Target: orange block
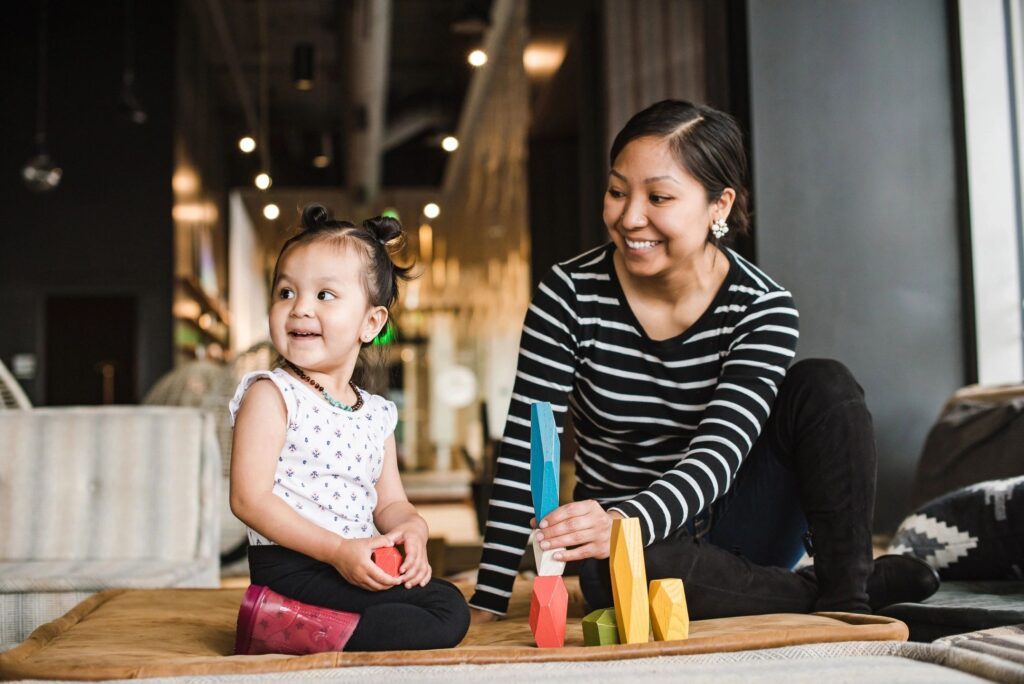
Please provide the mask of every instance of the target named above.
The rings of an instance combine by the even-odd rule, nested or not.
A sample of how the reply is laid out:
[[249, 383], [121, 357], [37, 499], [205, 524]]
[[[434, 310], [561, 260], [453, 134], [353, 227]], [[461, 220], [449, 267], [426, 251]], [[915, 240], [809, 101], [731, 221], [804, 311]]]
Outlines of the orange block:
[[381, 547], [373, 551], [372, 557], [375, 563], [387, 573], [393, 577], [399, 577], [401, 564], [403, 559], [401, 554], [397, 547]]
[[650, 620], [646, 574], [642, 539], [639, 518], [627, 518], [613, 520], [609, 563], [616, 618], [620, 643], [645, 643], [649, 640]]
[[539, 576], [534, 581], [529, 618], [529, 623], [538, 648], [556, 648], [564, 646], [566, 627], [568, 593], [561, 575]]
[[683, 581], [679, 579], [659, 579], [651, 581], [649, 589], [651, 620], [655, 639], [661, 641], [681, 640], [688, 638], [689, 620]]

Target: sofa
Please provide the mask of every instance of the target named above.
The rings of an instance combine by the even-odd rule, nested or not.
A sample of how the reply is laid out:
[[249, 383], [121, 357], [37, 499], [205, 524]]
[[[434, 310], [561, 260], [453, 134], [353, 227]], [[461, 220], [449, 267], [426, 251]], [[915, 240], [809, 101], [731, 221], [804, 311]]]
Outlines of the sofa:
[[212, 414], [189, 408], [123, 406], [50, 408], [0, 411], [0, 651], [23, 641], [36, 626], [57, 618], [94, 592], [112, 588], [219, 587], [219, 538], [220, 456]]

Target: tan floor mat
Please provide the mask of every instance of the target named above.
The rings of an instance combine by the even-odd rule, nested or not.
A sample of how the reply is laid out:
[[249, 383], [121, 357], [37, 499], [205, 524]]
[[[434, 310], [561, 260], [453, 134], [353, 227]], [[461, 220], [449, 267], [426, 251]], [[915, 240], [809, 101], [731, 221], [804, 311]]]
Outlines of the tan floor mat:
[[455, 649], [366, 653], [325, 653], [306, 656], [232, 656], [235, 620], [243, 589], [109, 590], [90, 597], [61, 618], [38, 628], [24, 644], [0, 655], [0, 678], [37, 678], [90, 680], [187, 675], [260, 673], [364, 665], [408, 665], [614, 659], [734, 651], [808, 643], [907, 639], [907, 626], [891, 618], [835, 613], [807, 615], [782, 614], [693, 621], [689, 640], [584, 648], [579, 618], [584, 610], [576, 578], [565, 578], [571, 596], [565, 649], [536, 649], [526, 619], [531, 581], [518, 581], [507, 620], [474, 626], [462, 644]]

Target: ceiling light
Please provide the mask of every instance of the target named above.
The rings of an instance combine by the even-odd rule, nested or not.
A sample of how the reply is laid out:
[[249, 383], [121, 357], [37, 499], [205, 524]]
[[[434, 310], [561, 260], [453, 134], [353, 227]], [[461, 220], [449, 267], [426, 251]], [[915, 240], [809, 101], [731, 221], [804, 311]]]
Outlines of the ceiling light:
[[266, 219], [270, 220], [274, 220], [278, 218], [280, 214], [279, 206], [273, 203], [269, 203], [263, 207], [263, 214]]
[[523, 65], [528, 75], [535, 78], [547, 78], [553, 76], [561, 66], [564, 60], [566, 48], [563, 43], [553, 42], [535, 41], [526, 46], [523, 53]]
[[482, 33], [490, 27], [489, 4], [486, 0], [467, 0], [456, 18], [450, 25], [450, 30], [454, 33], [468, 35], [477, 35]]
[[310, 43], [300, 43], [295, 45], [293, 53], [293, 84], [296, 89], [304, 91], [311, 90], [314, 84], [315, 64], [315, 47]]
[[269, 188], [272, 184], [272, 180], [270, 176], [265, 172], [260, 172], [254, 179], [254, 183], [257, 188], [261, 190], [265, 190]]
[[469, 53], [467, 58], [470, 65], [474, 67], [480, 67], [486, 64], [488, 59], [487, 55], [482, 49], [476, 49]]
[[441, 145], [444, 150], [448, 152], [453, 152], [458, 149], [459, 145], [458, 139], [453, 136], [447, 136], [442, 139]]
[[423, 213], [427, 218], [432, 219], [437, 218], [440, 213], [440, 207], [435, 203], [432, 202], [425, 205], [423, 209]]
[[248, 154], [254, 151], [256, 147], [256, 142], [251, 136], [245, 136], [240, 138], [238, 142], [238, 147], [243, 153]]
[[319, 148], [312, 159], [313, 166], [319, 169], [324, 169], [331, 165], [333, 153], [333, 137], [330, 132], [320, 134]]

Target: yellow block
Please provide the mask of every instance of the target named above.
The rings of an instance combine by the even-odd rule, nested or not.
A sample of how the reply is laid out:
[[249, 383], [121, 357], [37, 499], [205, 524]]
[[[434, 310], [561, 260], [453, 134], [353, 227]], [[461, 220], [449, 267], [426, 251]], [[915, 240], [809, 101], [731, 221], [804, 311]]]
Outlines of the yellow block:
[[688, 639], [689, 620], [683, 583], [681, 579], [659, 579], [651, 581], [649, 590], [650, 600], [650, 615], [655, 639], [659, 641], [667, 641]]
[[609, 562], [616, 617], [620, 643], [645, 643], [649, 640], [650, 624], [647, 583], [639, 518], [614, 519], [612, 526], [610, 556]]

